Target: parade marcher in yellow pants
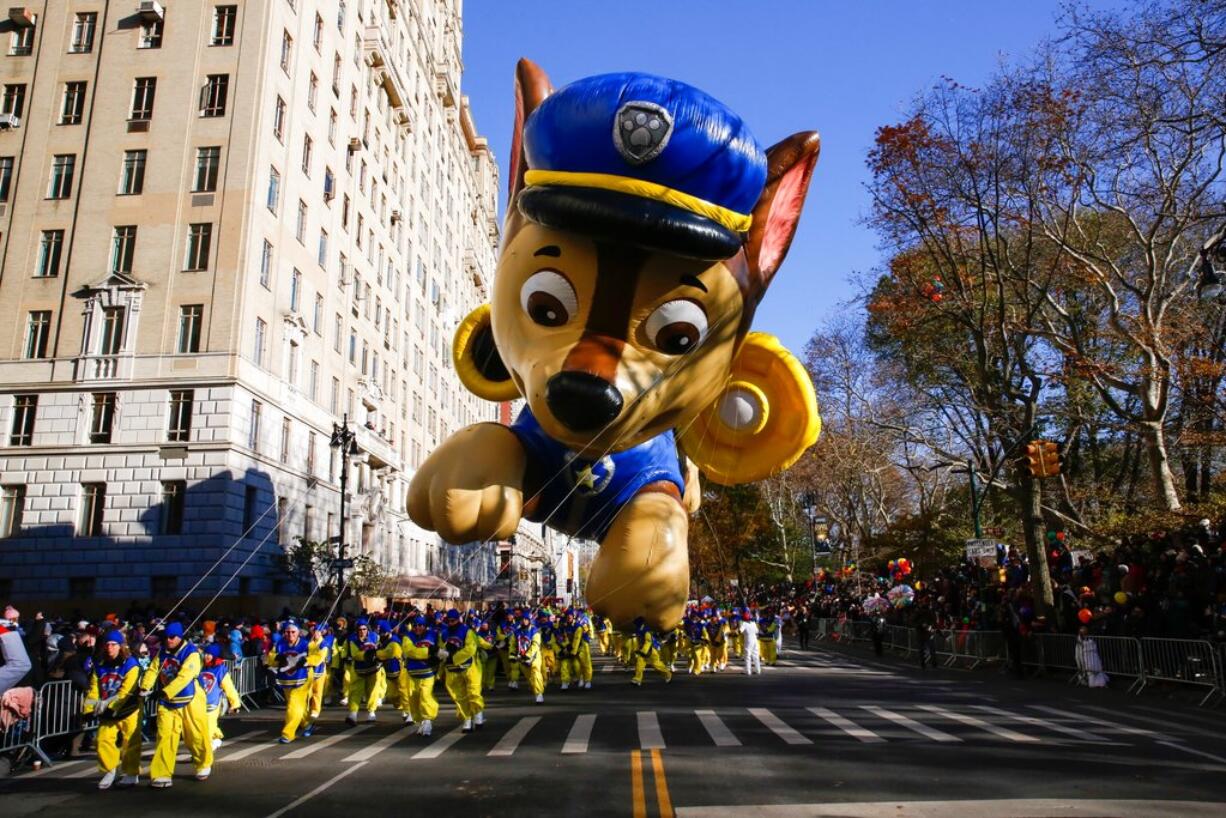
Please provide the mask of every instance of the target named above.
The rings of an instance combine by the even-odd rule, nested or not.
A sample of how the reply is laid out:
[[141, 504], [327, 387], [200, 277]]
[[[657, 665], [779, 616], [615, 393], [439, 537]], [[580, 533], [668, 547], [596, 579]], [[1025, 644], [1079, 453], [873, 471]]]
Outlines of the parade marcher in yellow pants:
[[541, 651], [541, 634], [533, 624], [530, 612], [526, 611], [521, 616], [520, 625], [515, 634], [515, 667], [525, 674], [537, 704], [543, 703], [543, 695], [545, 684]]
[[[165, 627], [162, 650], [156, 662], [150, 665], [149, 674], [156, 678], [157, 712], [157, 739], [151, 767], [152, 787], [167, 788], [171, 786], [181, 736], [189, 751], [195, 767], [197, 780], [207, 780], [211, 773], [213, 754], [209, 732], [204, 691], [197, 681], [202, 665], [199, 649], [183, 638], [184, 632], [181, 623], [173, 622]], [[153, 681], [147, 677], [142, 682], [142, 689], [149, 690], [147, 683]]]
[[349, 670], [349, 679], [346, 695], [348, 706], [348, 714], [346, 719], [349, 724], [356, 724], [358, 711], [364, 707], [368, 712], [367, 721], [376, 721], [377, 697], [377, 674], [381, 670], [377, 655], [377, 644], [365, 618], [359, 618], [355, 626], [355, 631], [341, 647], [342, 658]]
[[392, 631], [391, 623], [386, 620], [380, 620], [378, 626], [380, 647], [377, 652], [386, 681], [386, 691], [393, 704], [401, 713], [404, 725], [408, 725], [413, 723], [408, 702], [408, 691], [403, 678], [403, 657], [400, 637]]
[[635, 638], [636, 648], [634, 653], [635, 673], [631, 683], [637, 686], [642, 686], [644, 671], [647, 666], [653, 667], [663, 675], [666, 683], [671, 682], [672, 673], [661, 660], [659, 654], [659, 642], [642, 617], [635, 619]]
[[453, 608], [446, 613], [438, 656], [446, 667], [445, 686], [455, 705], [465, 733], [484, 726], [484, 702], [481, 683], [481, 670], [477, 663], [477, 655], [479, 648], [476, 632], [460, 621], [460, 613]]
[[266, 659], [268, 666], [275, 669], [277, 684], [286, 702], [285, 718], [278, 742], [286, 745], [296, 738], [299, 725], [303, 724], [302, 737], [309, 737], [313, 731], [313, 722], [309, 719], [310, 673], [312, 667], [317, 667], [323, 658], [322, 637], [316, 630], [311, 641], [303, 636], [297, 623], [291, 619], [284, 623], [280, 637], [274, 640]]
[[680, 635], [680, 628], [673, 628], [663, 635], [660, 639], [660, 655], [662, 663], [671, 671], [674, 669], [674, 665], [676, 660], [678, 639]]
[[412, 621], [411, 633], [402, 638], [402, 652], [405, 662], [405, 671], [409, 685], [409, 700], [410, 714], [418, 724], [417, 734], [429, 737], [432, 733], [432, 724], [438, 713], [438, 704], [434, 694], [437, 639], [424, 616], [418, 615]]
[[705, 623], [703, 619], [696, 615], [685, 623], [690, 650], [689, 673], [693, 675], [700, 675], [709, 665], [709, 645]]
[[728, 623], [717, 611], [707, 623], [707, 632], [709, 643], [710, 663], [712, 672], [719, 672], [727, 668], [728, 660]]
[[313, 723], [319, 718], [331, 679], [331, 669], [335, 643], [335, 637], [328, 628], [327, 624], [323, 623], [310, 634], [313, 642], [318, 634], [323, 661], [310, 668], [308, 703], [308, 719]]
[[593, 631], [590, 621], [580, 612], [577, 621], [577, 632], [572, 649], [574, 656], [575, 668], [578, 682], [586, 689], [590, 689], [593, 675], [592, 654], [592, 639]]
[[775, 666], [777, 658], [776, 632], [778, 628], [778, 623], [772, 610], [767, 609], [759, 619], [758, 625], [759, 629], [758, 640], [761, 656], [761, 663], [767, 666]]
[[494, 640], [496, 636], [490, 627], [488, 620], [484, 620], [476, 628], [478, 640], [478, 661], [481, 671], [482, 691], [492, 691], [495, 687], [495, 679], [498, 663], [498, 656]]
[[223, 697], [232, 711], [241, 708], [241, 699], [222, 658], [222, 649], [220, 644], [212, 643], [204, 647], [202, 659], [203, 666], [198, 680], [205, 693], [210, 743], [215, 752], [222, 744], [224, 736], [219, 726], [220, 714]]
[[104, 774], [98, 785], [99, 789], [107, 789], [115, 783], [116, 775], [122, 773], [117, 786], [130, 787], [139, 783], [141, 756], [141, 700], [138, 687], [140, 679], [139, 663], [130, 655], [122, 633], [117, 630], [107, 634], [102, 658], [95, 665], [90, 675], [89, 688], [84, 701], [83, 712], [89, 714], [97, 712], [99, 716], [96, 743], [99, 771]]
[[610, 630], [608, 620], [601, 616], [593, 613], [590, 618], [596, 639], [597, 646], [602, 656], [609, 656], [610, 648]]

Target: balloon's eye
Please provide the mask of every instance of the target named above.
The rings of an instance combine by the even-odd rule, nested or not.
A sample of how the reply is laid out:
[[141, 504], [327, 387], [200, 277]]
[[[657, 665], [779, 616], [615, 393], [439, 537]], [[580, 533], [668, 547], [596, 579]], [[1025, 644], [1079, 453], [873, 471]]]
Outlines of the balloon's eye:
[[647, 336], [656, 348], [669, 355], [677, 355], [684, 354], [700, 344], [705, 337], [708, 329], [707, 316], [700, 303], [687, 299], [679, 299], [667, 302], [656, 308], [646, 320], [645, 327]]
[[553, 270], [541, 270], [529, 277], [522, 286], [520, 296], [522, 309], [536, 324], [548, 327], [558, 327], [564, 325], [578, 313], [578, 301], [573, 287], [563, 275]]

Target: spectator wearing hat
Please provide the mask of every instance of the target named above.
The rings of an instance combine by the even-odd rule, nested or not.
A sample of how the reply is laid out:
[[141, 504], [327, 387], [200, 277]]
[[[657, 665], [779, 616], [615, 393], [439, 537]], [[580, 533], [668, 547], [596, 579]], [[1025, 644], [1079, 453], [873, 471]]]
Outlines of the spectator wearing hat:
[[241, 699], [230, 675], [219, 644], [213, 643], [202, 647], [202, 668], [199, 678], [205, 692], [209, 739], [214, 752], [222, 745], [224, 735], [219, 726], [219, 719], [222, 714], [221, 705], [224, 698], [230, 710], [238, 710], [241, 706]]
[[91, 668], [86, 696], [83, 703], [83, 712], [87, 714], [97, 713], [99, 718], [96, 746], [98, 768], [103, 775], [98, 784], [99, 789], [109, 789], [115, 782], [117, 774], [122, 774], [117, 787], [131, 787], [139, 783], [142, 739], [140, 729], [141, 699], [139, 693], [140, 668], [137, 661], [132, 657], [123, 633], [116, 629], [106, 633], [100, 658]]
[[5, 609], [4, 616], [0, 621], [0, 697], [9, 690], [16, 687], [31, 672], [31, 661], [16, 623], [18, 612], [10, 605]]

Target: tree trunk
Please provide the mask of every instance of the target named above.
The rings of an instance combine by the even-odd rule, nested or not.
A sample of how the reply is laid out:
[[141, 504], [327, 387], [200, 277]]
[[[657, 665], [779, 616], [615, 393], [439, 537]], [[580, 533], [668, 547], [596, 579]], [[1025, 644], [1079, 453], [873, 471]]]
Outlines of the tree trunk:
[[1160, 420], [1143, 423], [1143, 433], [1152, 477], [1158, 501], [1165, 510], [1176, 511], [1182, 509], [1166, 448], [1165, 435]]
[[1022, 514], [1022, 523], [1030, 570], [1030, 581], [1033, 592], [1036, 615], [1050, 616], [1054, 607], [1054, 599], [1044, 540], [1044, 521], [1042, 513], [1042, 498], [1040, 481], [1033, 478], [1024, 466], [1020, 470], [1020, 503]]

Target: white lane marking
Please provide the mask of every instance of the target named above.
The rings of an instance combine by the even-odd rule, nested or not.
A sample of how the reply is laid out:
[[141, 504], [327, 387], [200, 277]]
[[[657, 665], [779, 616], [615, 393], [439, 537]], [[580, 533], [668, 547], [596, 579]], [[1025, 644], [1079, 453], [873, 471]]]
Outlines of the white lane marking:
[[876, 706], [868, 705], [861, 705], [861, 708], [881, 718], [894, 722], [926, 737], [939, 742], [956, 742], [960, 743], [962, 739], [918, 722], [902, 714]]
[[362, 762], [349, 767], [343, 770], [335, 776], [276, 812], [271, 813], [267, 818], [278, 818], [288, 812], [305, 803], [345, 777], [364, 766], [366, 762]]
[[824, 707], [810, 707], [808, 710], [841, 730], [845, 733], [865, 743], [885, 743], [886, 739], [871, 731]]
[[1022, 714], [1011, 713], [1002, 709], [984, 705], [969, 705], [973, 708], [998, 717], [1016, 721], [1066, 735], [1072, 738], [1095, 743], [1113, 744], [1113, 742], [1084, 729], [1067, 727], [1056, 722]]
[[1144, 736], [1157, 739], [1172, 741], [1172, 737], [1146, 729], [1134, 727], [1116, 722], [1110, 722], [1090, 716], [1080, 712], [1068, 710], [1062, 710], [1042, 705], [1029, 705], [1030, 708], [1053, 715], [1068, 719], [1072, 719], [1096, 725], [1109, 731], [1113, 731], [1127, 734]]
[[1039, 738], [998, 726], [973, 716], [951, 710], [937, 705], [927, 704], [919, 704], [919, 708], [957, 722], [974, 727], [996, 736], [1015, 742], [1040, 742]]
[[[1188, 734], [1196, 735], [1220, 741], [1221, 731], [1210, 731], [1175, 720], [1173, 715], [1165, 720], [1138, 715], [1130, 708], [1128, 712], [1129, 717], [1135, 721], [1171, 728], [1175, 728]], [[1091, 705], [1080, 705], [1084, 708], [1111, 716], [1115, 716], [1116, 712], [1107, 708]], [[1177, 737], [1173, 736], [1169, 738], [1174, 741], [1181, 741], [1185, 739], [1181, 736]]]
[[1200, 801], [1150, 800], [1076, 799], [1039, 798], [1035, 799], [1017, 799], [942, 801], [845, 802], [798, 804], [745, 804], [710, 806], [678, 807], [675, 811], [677, 818], [742, 818], [747, 815], [762, 818], [811, 818], [818, 815], [837, 815], [846, 818], [879, 818], [904, 814], [910, 818], [952, 818], [966, 816], [977, 818], [1056, 818], [1073, 814], [1084, 815], [1109, 815], [1121, 818], [1150, 818], [1156, 815], [1178, 815], [1190, 818], [1217, 818], [1222, 815], [1226, 804]]
[[[230, 752], [225, 752], [218, 755], [215, 759], [216, 763], [235, 761], [241, 760], [256, 753], [269, 749], [277, 745], [273, 742], [260, 742], [244, 748]], [[266, 731], [258, 730], [237, 738], [246, 738]]]
[[369, 760], [379, 753], [397, 743], [416, 731], [417, 725], [410, 725], [400, 729], [353, 753], [341, 761], [348, 762], [363, 762]]
[[42, 776], [52, 772], [61, 772], [67, 768], [92, 762], [96, 763], [96, 759], [85, 759], [81, 759], [66, 761], [58, 761], [50, 766], [44, 766], [40, 769], [27, 772], [17, 777], [21, 778], [32, 778]]
[[1202, 757], [1210, 759], [1222, 764], [1226, 764], [1226, 758], [1195, 749], [1176, 742], [1166, 741], [1159, 741], [1157, 743], [1166, 747]]
[[63, 776], [64, 779], [79, 779], [92, 777], [96, 776], [101, 778], [103, 774], [102, 772], [98, 770], [96, 765], [94, 765], [86, 768], [86, 769], [75, 771], [70, 774]]
[[612, 664], [607, 664], [602, 667], [601, 672], [607, 673], [612, 672], [617, 668]]
[[463, 731], [463, 727], [458, 727], [439, 738], [430, 745], [420, 750], [410, 758], [414, 759], [412, 760], [437, 758], [453, 745], [466, 735]]
[[764, 708], [748, 708], [749, 712], [774, 733], [790, 745], [797, 745], [812, 744], [811, 740], [804, 736], [781, 720], [769, 710]]
[[561, 753], [566, 754], [579, 754], [587, 752], [590, 738], [596, 718], [596, 714], [582, 714], [577, 717], [574, 724], [565, 741]]
[[706, 730], [711, 737], [716, 746], [738, 746], [742, 744], [713, 710], [696, 710], [695, 713]]
[[638, 711], [637, 716], [637, 725], [641, 749], [662, 749], [666, 747], [655, 711]]
[[528, 733], [542, 718], [538, 716], [521, 718], [511, 729], [507, 731], [487, 755], [495, 757], [502, 756], [511, 756]]
[[346, 731], [311, 743], [281, 757], [281, 760], [293, 760], [307, 757], [320, 750], [333, 745], [345, 739], [358, 734], [370, 728], [369, 723], [344, 730]]

